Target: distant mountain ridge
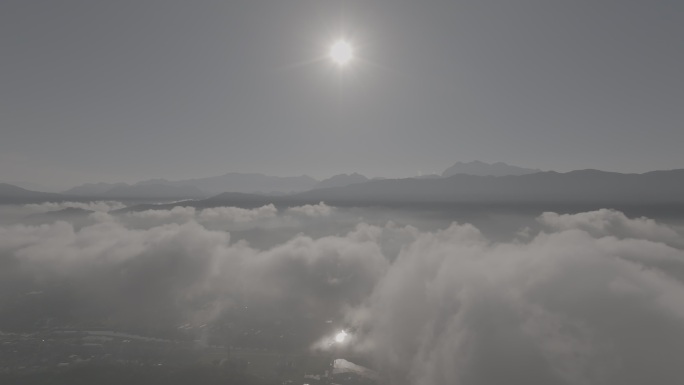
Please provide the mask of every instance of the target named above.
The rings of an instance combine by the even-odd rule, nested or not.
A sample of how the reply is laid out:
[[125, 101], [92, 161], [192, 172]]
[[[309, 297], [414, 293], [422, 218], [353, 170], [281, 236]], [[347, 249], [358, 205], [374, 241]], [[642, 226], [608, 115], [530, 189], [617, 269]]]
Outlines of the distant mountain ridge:
[[78, 186], [64, 192], [65, 194], [113, 199], [122, 198], [151, 198], [155, 197], [164, 198], [204, 198], [224, 192], [235, 192], [269, 194], [284, 194], [305, 191], [314, 187], [319, 181], [308, 176], [284, 177], [270, 176], [253, 173], [229, 173], [221, 176], [171, 181], [164, 179], [150, 179], [133, 184], [121, 183], [89, 183]]
[[269, 194], [274, 193], [291, 193], [305, 191], [311, 189], [319, 181], [306, 175], [285, 177], [271, 176], [255, 173], [239, 173], [233, 172], [219, 176], [172, 181], [160, 179], [155, 179], [136, 183], [136, 185], [159, 184], [173, 186], [193, 186], [200, 190], [210, 194], [217, 194], [223, 192], [236, 192]]
[[106, 199], [200, 199], [213, 195], [203, 191], [193, 186], [179, 186], [163, 184], [159, 183], [155, 184], [137, 184], [131, 185], [124, 183], [97, 183], [95, 184], [86, 184], [78, 186], [64, 192], [63, 194], [87, 198]]
[[[134, 184], [120, 183], [88, 183], [66, 190], [63, 194], [106, 199], [128, 199], [132, 198], [147, 199], [159, 198], [164, 199], [172, 198], [183, 199], [199, 199], [226, 192], [271, 195], [281, 195], [294, 194], [316, 189], [343, 187], [348, 185], [369, 182], [369, 178], [358, 173], [344, 174], [339, 174], [320, 181], [307, 175], [286, 177], [272, 176], [256, 173], [244, 173], [233, 172], [218, 176], [171, 181], [158, 178], [138, 182]], [[501, 176], [506, 175], [522, 175], [540, 171], [505, 164], [500, 162], [492, 164], [476, 161], [466, 163], [459, 162], [444, 171], [441, 176], [436, 174], [417, 177], [417, 179], [436, 179], [460, 174]], [[376, 180], [381, 178], [372, 178]]]
[[131, 186], [127, 185], [123, 186], [117, 186], [101, 194], [97, 196], [106, 199], [199, 199], [208, 197], [210, 194], [201, 190], [194, 186], [155, 184], [136, 184]]
[[255, 205], [273, 203], [285, 205], [315, 203], [322, 201], [332, 205], [353, 205], [443, 203], [535, 203], [544, 202], [567, 203], [598, 203], [607, 204], [622, 203], [641, 204], [684, 203], [684, 169], [666, 171], [657, 171], [641, 174], [625, 174], [593, 170], [583, 170], [560, 173], [552, 171], [521, 175], [499, 176], [482, 176], [458, 174], [448, 178], [430, 179], [417, 179], [413, 178], [376, 180], [339, 187], [314, 190], [275, 198], [246, 194], [238, 195], [225, 193], [201, 202], [213, 205]]
[[[159, 200], [204, 199], [197, 204], [218, 205], [253, 205], [273, 203], [287, 205], [325, 202], [332, 205], [402, 204], [423, 203], [474, 203], [557, 202], [561, 203], [602, 202], [609, 204], [621, 202], [644, 203], [684, 203], [684, 169], [665, 171], [656, 171], [639, 174], [625, 174], [595, 170], [582, 170], [560, 173], [551, 171], [531, 173], [522, 175], [486, 176], [459, 174], [445, 178], [368, 179], [360, 174], [342, 174], [316, 184], [319, 188], [287, 194], [271, 195], [231, 191], [211, 196], [194, 186], [180, 185], [181, 181], [164, 184], [158, 180], [144, 182], [134, 185], [117, 185], [98, 196], [79, 196], [72, 194], [43, 193], [24, 189], [0, 182], [0, 203], [27, 203], [47, 201], [81, 200], [99, 198], [150, 201]], [[103, 189], [108, 186], [96, 185], [94, 187]]]
[[498, 176], [523, 175], [540, 172], [542, 170], [524, 168], [507, 164], [502, 162], [498, 162], [491, 164], [479, 161], [465, 162], [457, 162], [442, 173], [442, 177], [450, 177], [459, 174], [463, 174], [481, 176]]
[[314, 189], [328, 188], [335, 187], [341, 187], [346, 186], [352, 184], [361, 183], [369, 181], [369, 179], [363, 175], [356, 173], [350, 174], [339, 174], [326, 179], [319, 182], [314, 186]]
[[544, 201], [565, 202], [586, 202], [590, 201], [615, 202], [684, 202], [684, 169], [680, 170], [660, 171], [638, 174], [625, 174], [593, 170], [581, 170], [564, 173], [550, 172], [541, 172], [522, 175], [494, 176], [482, 176], [459, 174], [447, 178], [437, 179], [400, 179], [368, 182], [344, 187], [319, 193], [313, 191], [297, 194], [297, 197], [328, 201], [348, 201], [361, 200], [405, 202], [540, 202]]
[[74, 187], [70, 189], [63, 192], [63, 194], [85, 196], [99, 196], [105, 194], [110, 190], [115, 189], [113, 188], [131, 186], [125, 183], [107, 183], [101, 182], [99, 183], [88, 183]]
[[64, 199], [63, 195], [56, 193], [48, 193], [29, 190], [5, 183], [0, 183], [0, 203], [22, 204], [48, 201], [60, 201]]

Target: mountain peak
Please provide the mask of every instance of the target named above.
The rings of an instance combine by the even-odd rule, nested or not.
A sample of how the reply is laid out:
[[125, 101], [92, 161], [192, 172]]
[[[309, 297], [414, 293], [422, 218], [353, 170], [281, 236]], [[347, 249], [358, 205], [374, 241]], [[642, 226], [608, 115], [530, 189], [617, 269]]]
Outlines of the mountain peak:
[[483, 176], [496, 176], [519, 175], [524, 175], [539, 172], [542, 170], [524, 168], [507, 164], [503, 162], [498, 162], [491, 164], [477, 160], [469, 162], [457, 162], [442, 173], [442, 177], [450, 177], [459, 174], [463, 174]]

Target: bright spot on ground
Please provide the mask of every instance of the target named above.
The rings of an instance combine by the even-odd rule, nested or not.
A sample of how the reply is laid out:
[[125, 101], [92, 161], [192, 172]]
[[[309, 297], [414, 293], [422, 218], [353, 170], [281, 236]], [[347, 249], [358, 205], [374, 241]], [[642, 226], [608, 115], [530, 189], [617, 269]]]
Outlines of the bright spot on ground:
[[335, 335], [335, 342], [339, 343], [343, 343], [345, 340], [348, 334], [344, 331], [341, 331]]
[[332, 44], [329, 50], [329, 57], [332, 61], [332, 62], [340, 67], [345, 67], [353, 60], [354, 56], [354, 52], [353, 48], [351, 44], [345, 40], [341, 39]]

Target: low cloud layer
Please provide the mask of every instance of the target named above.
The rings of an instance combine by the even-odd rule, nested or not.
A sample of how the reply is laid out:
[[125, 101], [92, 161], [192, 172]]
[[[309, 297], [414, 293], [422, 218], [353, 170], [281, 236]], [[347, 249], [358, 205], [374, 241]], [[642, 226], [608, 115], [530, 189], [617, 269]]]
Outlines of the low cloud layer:
[[352, 314], [351, 320], [359, 325], [367, 349], [375, 354], [386, 374], [396, 383], [442, 384], [447, 383], [480, 384], [484, 383], [613, 384], [667, 383], [666, 379], [684, 379], [684, 371], [674, 358], [684, 354], [684, 287], [674, 274], [658, 266], [664, 259], [681, 270], [684, 262], [684, 251], [663, 244], [640, 238], [619, 239], [611, 235], [596, 237], [583, 230], [571, 228], [538, 235], [526, 243], [493, 244], [470, 225], [454, 225], [444, 231], [421, 235], [401, 252], [397, 260], [378, 284], [366, 305]]
[[94, 201], [90, 202], [45, 202], [38, 204], [14, 205], [0, 205], [0, 225], [10, 225], [33, 220], [34, 221], [38, 220], [39, 222], [44, 218], [39, 218], [43, 215], [49, 215], [53, 213], [59, 213], [65, 210], [71, 209], [84, 210], [100, 213], [104, 213], [125, 208], [126, 206], [120, 202], [114, 201]]
[[114, 201], [94, 201], [92, 202], [46, 202], [38, 204], [29, 204], [22, 206], [27, 210], [34, 213], [42, 213], [50, 211], [54, 211], [63, 210], [69, 208], [77, 208], [85, 210], [100, 212], [107, 212], [120, 209], [127, 207], [120, 202]]
[[[0, 329], [38, 327], [48, 322], [71, 325], [103, 323], [109, 327], [130, 330], [189, 330], [217, 343], [243, 343], [245, 328], [258, 326], [264, 332], [248, 342], [276, 344], [278, 348], [321, 348], [319, 341], [342, 327], [350, 332], [349, 340], [341, 350], [365, 357], [389, 382], [399, 384], [479, 384], [488, 383], [611, 384], [677, 383], [684, 381], [684, 367], [679, 363], [684, 355], [684, 253], [679, 230], [646, 218], [629, 218], [617, 211], [605, 210], [569, 215], [545, 213], [536, 219], [542, 229], [507, 242], [494, 241], [472, 225], [455, 223], [437, 232], [389, 222], [379, 226], [357, 218], [351, 230], [341, 225], [355, 216], [322, 204], [279, 210], [270, 205], [251, 210], [233, 208], [153, 210], [120, 215], [96, 213], [92, 224], [78, 228], [64, 220], [36, 226], [17, 224], [0, 227]], [[294, 226], [301, 232], [273, 245], [231, 239], [231, 226], [264, 234], [282, 231], [282, 226]], [[310, 226], [325, 229], [326, 235], [306, 233]]]
[[645, 217], [630, 219], [621, 212], [614, 210], [602, 209], [596, 211], [574, 214], [565, 214], [561, 215], [551, 212], [544, 213], [537, 219], [539, 223], [551, 229], [559, 231], [575, 229], [583, 230], [595, 237], [613, 236], [621, 238], [636, 238], [671, 244], [679, 246], [684, 246], [682, 235], [669, 226], [657, 223], [653, 220]]
[[[171, 209], [153, 209], [141, 211], [132, 211], [120, 216], [109, 217], [109, 219], [117, 219], [129, 225], [147, 227], [171, 223], [184, 223], [190, 221], [194, 221], [212, 229], [220, 229], [232, 231], [237, 230], [242, 230], [259, 226], [271, 228], [284, 226], [295, 227], [302, 226], [308, 219], [324, 218], [329, 217], [333, 212], [334, 208], [322, 203], [315, 205], [306, 205], [287, 208], [281, 212], [272, 204], [253, 209], [246, 209], [235, 207], [217, 207], [198, 209], [191, 207], [178, 206]], [[99, 221], [109, 220], [106, 216], [98, 216]]]
[[260, 219], [273, 218], [277, 215], [277, 210], [273, 204], [254, 209], [245, 209], [234, 207], [224, 207], [208, 208], [201, 210], [197, 210], [193, 207], [186, 207], [178, 206], [168, 210], [164, 209], [156, 210], [135, 211], [127, 213], [126, 216], [133, 218], [148, 219], [154, 219], [161, 222], [176, 221], [184, 221], [195, 220], [203, 222], [209, 222], [213, 221], [222, 222], [248, 222]]

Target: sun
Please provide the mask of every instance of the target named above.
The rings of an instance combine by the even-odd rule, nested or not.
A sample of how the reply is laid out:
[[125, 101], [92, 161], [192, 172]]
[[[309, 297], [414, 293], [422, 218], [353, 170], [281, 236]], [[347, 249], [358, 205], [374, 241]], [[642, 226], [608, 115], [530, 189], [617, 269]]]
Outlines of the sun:
[[330, 59], [333, 63], [339, 67], [346, 67], [353, 61], [354, 57], [354, 50], [352, 45], [348, 41], [343, 39], [339, 39], [332, 44], [329, 49], [328, 55]]

